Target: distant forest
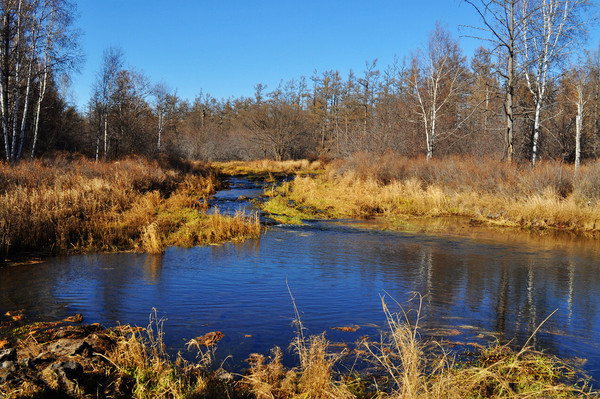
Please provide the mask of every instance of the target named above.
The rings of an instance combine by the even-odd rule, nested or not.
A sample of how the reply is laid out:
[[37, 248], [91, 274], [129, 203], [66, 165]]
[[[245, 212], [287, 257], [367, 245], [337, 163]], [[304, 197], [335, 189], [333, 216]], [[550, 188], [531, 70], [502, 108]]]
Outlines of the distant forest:
[[152, 157], [163, 153], [169, 156], [208, 161], [229, 160], [345, 157], [356, 152], [380, 153], [393, 152], [407, 157], [464, 155], [533, 163], [541, 159], [558, 159], [578, 164], [582, 159], [597, 159], [600, 155], [600, 51], [585, 51], [582, 47], [596, 11], [593, 3], [586, 0], [465, 0], [480, 17], [480, 26], [464, 28], [465, 35], [481, 38], [481, 45], [468, 61], [458, 42], [441, 23], [433, 27], [428, 41], [409, 55], [396, 58], [392, 65], [379, 65], [377, 60], [367, 61], [363, 70], [342, 74], [336, 70], [319, 71], [270, 87], [258, 83], [253, 97], [217, 99], [203, 93], [191, 101], [177, 97], [176, 89], [149, 80], [138, 68], [126, 67], [126, 55], [117, 47], [106, 48], [93, 93], [83, 114], [62, 99], [59, 88], [76, 69], [81, 58], [74, 18], [74, 5], [66, 0], [0, 0], [3, 15], [0, 31], [0, 102], [2, 138], [2, 159], [10, 162], [60, 151], [80, 153], [99, 160], [112, 160], [135, 154]]

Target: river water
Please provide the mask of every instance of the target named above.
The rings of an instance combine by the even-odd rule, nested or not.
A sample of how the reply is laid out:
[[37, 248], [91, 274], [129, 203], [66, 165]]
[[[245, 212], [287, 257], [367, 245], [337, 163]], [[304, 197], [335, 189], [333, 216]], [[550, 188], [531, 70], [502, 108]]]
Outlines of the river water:
[[[511, 234], [490, 235], [428, 234], [413, 232], [386, 232], [343, 221], [309, 221], [305, 226], [273, 226], [258, 239], [242, 243], [184, 249], [171, 247], [162, 255], [132, 254], [100, 254], [51, 258], [36, 264], [0, 268], [0, 312], [24, 309], [29, 320], [54, 320], [82, 312], [87, 323], [98, 322], [106, 326], [122, 323], [146, 326], [153, 307], [164, 320], [165, 339], [170, 351], [184, 351], [187, 340], [217, 329], [226, 335], [217, 348], [217, 360], [225, 359], [229, 368], [240, 369], [249, 354], [255, 352], [267, 354], [274, 345], [287, 348], [295, 333], [292, 293], [308, 334], [324, 333], [332, 341], [354, 342], [366, 335], [377, 337], [386, 323], [381, 303], [383, 296], [393, 310], [399, 311], [398, 302], [406, 309], [415, 309], [418, 304], [410, 300], [416, 292], [422, 296], [421, 333], [424, 338], [434, 337], [459, 344], [488, 343], [492, 338], [522, 346], [546, 317], [556, 310], [531, 341], [536, 347], [565, 358], [575, 358], [596, 381], [600, 380], [600, 246], [595, 242]], [[242, 180], [232, 180], [233, 188], [218, 194], [215, 200], [224, 212], [251, 208], [250, 203], [235, 201], [239, 196], [256, 197], [262, 188]], [[356, 332], [342, 332], [332, 327], [361, 326]]]

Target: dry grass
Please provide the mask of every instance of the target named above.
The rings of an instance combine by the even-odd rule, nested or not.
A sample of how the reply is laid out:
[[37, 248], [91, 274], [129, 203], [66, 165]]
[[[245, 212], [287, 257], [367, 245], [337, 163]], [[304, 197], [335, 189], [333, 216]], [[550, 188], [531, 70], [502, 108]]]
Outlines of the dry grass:
[[298, 358], [299, 366], [286, 371], [281, 363], [282, 354], [280, 348], [275, 347], [268, 362], [259, 354], [252, 354], [249, 360], [250, 368], [242, 383], [248, 386], [251, 393], [258, 399], [302, 398], [313, 399], [327, 398], [332, 399], [349, 399], [354, 397], [346, 384], [342, 382], [342, 376], [334, 371], [334, 367], [342, 355], [332, 354], [327, 351], [329, 344], [324, 334], [306, 337], [299, 313], [296, 307], [295, 301], [292, 295], [295, 313], [296, 336], [290, 346]]
[[166, 352], [163, 340], [163, 320], [158, 319], [155, 312], [151, 315], [149, 326], [145, 329], [138, 329], [127, 326], [117, 329], [116, 346], [114, 350], [107, 355], [107, 359], [115, 366], [115, 372], [132, 381], [131, 397], [142, 399], [159, 398], [181, 398], [200, 397], [208, 386], [205, 370], [201, 365], [192, 365], [180, 358], [173, 363]]
[[[386, 398], [403, 399], [474, 398], [598, 398], [598, 392], [587, 388], [584, 382], [577, 380], [575, 372], [555, 357], [534, 351], [526, 344], [518, 352], [505, 345], [494, 345], [464, 357], [459, 361], [448, 353], [442, 344], [421, 339], [419, 331], [420, 306], [411, 312], [392, 313], [382, 297], [382, 304], [387, 322], [379, 341], [362, 340], [360, 351], [375, 367], [362, 376], [350, 369], [337, 367], [343, 354], [329, 353], [329, 344], [324, 334], [306, 337], [296, 309], [297, 333], [290, 346], [297, 358], [296, 367], [289, 369], [282, 365], [282, 351], [276, 347], [268, 358], [260, 354], [250, 355], [250, 370], [237, 382], [222, 379], [220, 370], [213, 371], [214, 345], [206, 346], [204, 337], [189, 340], [187, 347], [198, 351], [197, 362], [189, 362], [179, 356], [174, 360], [167, 354], [163, 340], [163, 321], [153, 311], [147, 329], [124, 326], [110, 329], [115, 347], [103, 356], [108, 361], [102, 370], [111, 386], [110, 392], [118, 397], [147, 398], [230, 398], [284, 399], [299, 398], [315, 399]], [[36, 397], [36, 391], [25, 386], [14, 392], [3, 391], [0, 384], [0, 392], [10, 397]], [[51, 384], [53, 375], [49, 375], [47, 382]]]
[[552, 229], [596, 236], [600, 233], [600, 163], [584, 165], [576, 175], [571, 166], [553, 162], [540, 163], [534, 170], [530, 166], [518, 165], [508, 166], [504, 163], [470, 158], [450, 158], [442, 160], [407, 159], [388, 154], [376, 159], [365, 154], [358, 154], [348, 160], [335, 162], [329, 165], [326, 172], [317, 176], [297, 177], [291, 185], [280, 187], [279, 194], [301, 207], [316, 208], [330, 217], [371, 217], [380, 216], [390, 219], [415, 216], [424, 217], [460, 216], [487, 224], [539, 230]]
[[282, 174], [315, 173], [323, 170], [325, 164], [321, 161], [297, 160], [278, 161], [266, 160], [246, 161], [216, 162], [211, 165], [224, 174], [233, 175], [257, 175]]
[[[179, 244], [171, 237], [180, 227], [189, 230], [187, 236], [194, 234], [199, 238], [188, 239], [184, 245], [212, 243], [241, 237], [257, 236], [261, 230], [254, 219], [240, 216], [230, 220], [219, 215], [208, 216], [204, 213], [208, 197], [213, 194], [220, 184], [212, 170], [202, 164], [188, 164], [175, 168], [157, 161], [133, 158], [111, 163], [98, 163], [81, 158], [71, 159], [58, 157], [51, 160], [39, 160], [21, 163], [15, 166], [0, 164], [0, 256], [13, 256], [28, 252], [57, 253], [100, 251], [141, 250], [159, 254], [166, 245]], [[201, 233], [193, 228], [204, 229]], [[248, 221], [248, 226], [241, 226]]]
[[597, 393], [585, 389], [585, 384], [566, 384], [576, 374], [556, 358], [533, 350], [525, 345], [520, 351], [516, 352], [506, 345], [494, 345], [474, 355], [473, 360], [458, 362], [444, 350], [440, 344], [435, 342], [424, 342], [419, 338], [418, 323], [420, 311], [416, 312], [415, 320], [411, 321], [408, 314], [402, 310], [400, 315], [391, 313], [383, 298], [383, 307], [387, 320], [388, 330], [380, 344], [364, 343], [371, 356], [389, 378], [390, 384], [382, 389], [383, 397], [403, 399], [470, 398], [556, 398], [597, 397]]

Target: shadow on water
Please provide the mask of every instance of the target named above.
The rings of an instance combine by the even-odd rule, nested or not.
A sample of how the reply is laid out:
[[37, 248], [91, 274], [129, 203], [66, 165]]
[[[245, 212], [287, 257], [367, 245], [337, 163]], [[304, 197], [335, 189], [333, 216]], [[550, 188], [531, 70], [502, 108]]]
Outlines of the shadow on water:
[[[290, 287], [309, 333], [326, 332], [331, 341], [355, 342], [364, 335], [378, 336], [385, 319], [381, 306], [381, 295], [387, 296], [410, 308], [408, 301], [416, 291], [423, 296], [424, 306], [420, 323], [424, 337], [433, 336], [459, 344], [486, 343], [493, 339], [523, 344], [543, 320], [557, 308], [556, 314], [545, 323], [533, 340], [536, 347], [566, 358], [581, 358], [585, 368], [596, 380], [600, 380], [600, 261], [600, 251], [597, 242], [551, 240], [508, 234], [424, 234], [420, 232], [392, 232], [353, 226], [347, 221], [309, 221], [305, 226], [274, 226], [260, 238], [243, 243], [185, 249], [169, 248], [164, 255], [128, 254], [102, 254], [51, 258], [39, 264], [0, 268], [0, 312], [25, 308], [30, 320], [54, 320], [76, 313], [84, 313], [86, 322], [99, 322], [109, 326], [119, 322], [146, 326], [153, 306], [165, 319], [166, 342], [173, 352], [182, 351], [187, 340], [217, 329], [225, 334], [216, 353], [221, 361], [229, 354], [228, 367], [239, 369], [245, 365], [244, 360], [251, 352], [267, 353], [275, 344], [286, 349], [294, 335], [293, 308], [286, 283]], [[261, 185], [240, 181], [227, 191], [218, 193], [214, 200], [222, 209], [240, 207], [239, 197], [254, 198], [263, 191]], [[356, 332], [342, 332], [332, 327], [360, 325]], [[249, 202], [241, 201], [244, 209], [255, 211]]]

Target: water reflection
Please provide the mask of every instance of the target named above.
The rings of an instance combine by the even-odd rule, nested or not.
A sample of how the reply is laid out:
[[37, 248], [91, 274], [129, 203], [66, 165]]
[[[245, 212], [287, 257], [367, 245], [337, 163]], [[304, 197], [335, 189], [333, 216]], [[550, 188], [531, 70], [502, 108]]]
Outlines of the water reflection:
[[[600, 290], [598, 253], [597, 246], [520, 244], [510, 237], [505, 240], [360, 230], [323, 222], [312, 222], [309, 226], [273, 228], [260, 239], [237, 244], [188, 249], [171, 248], [163, 255], [122, 254], [61, 257], [38, 264], [0, 269], [0, 312], [25, 308], [32, 319], [57, 319], [77, 312], [85, 314], [86, 321], [114, 325], [117, 321], [145, 326], [152, 308], [156, 307], [167, 320], [165, 324], [167, 343], [174, 350], [184, 350], [184, 341], [209, 331], [220, 330], [226, 334], [217, 353], [223, 358], [231, 352], [234, 356], [230, 363], [240, 366], [250, 352], [267, 352], [274, 344], [286, 348], [295, 333], [292, 325], [293, 310], [287, 287], [288, 283], [310, 333], [326, 331], [329, 339], [353, 341], [366, 334], [379, 335], [374, 325], [384, 325], [380, 296], [385, 295], [405, 304], [415, 291], [421, 294], [425, 305], [421, 322], [425, 334], [434, 334], [439, 327], [458, 329], [462, 334], [451, 338], [458, 342], [482, 342], [481, 333], [493, 333], [501, 340], [523, 344], [543, 320], [557, 308], [558, 312], [544, 324], [535, 338], [535, 344], [560, 356], [575, 356], [588, 359], [586, 367], [597, 379], [600, 375], [600, 318], [597, 295]], [[335, 331], [329, 328], [353, 324], [362, 325], [356, 333]]]

